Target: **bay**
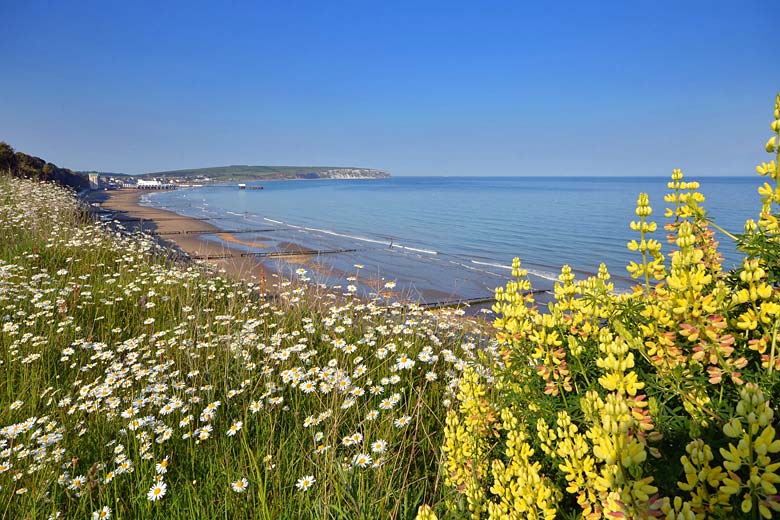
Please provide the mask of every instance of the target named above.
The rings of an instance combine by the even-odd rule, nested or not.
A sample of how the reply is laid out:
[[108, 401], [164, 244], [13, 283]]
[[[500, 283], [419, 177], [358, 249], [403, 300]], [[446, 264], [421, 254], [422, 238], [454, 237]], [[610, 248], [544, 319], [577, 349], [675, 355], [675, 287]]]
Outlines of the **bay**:
[[[652, 217], [660, 226], [654, 237], [663, 243], [665, 255], [671, 250], [662, 227], [668, 178], [594, 177], [397, 177], [374, 180], [318, 180], [247, 183], [263, 190], [241, 190], [235, 185], [214, 185], [148, 194], [142, 202], [190, 216], [208, 219], [222, 229], [265, 230], [236, 236], [246, 243], [263, 241], [268, 247], [237, 246], [249, 253], [286, 252], [297, 246], [323, 252], [314, 258], [273, 263], [277, 270], [305, 268], [315, 280], [329, 284], [357, 284], [364, 294], [389, 281], [397, 282], [396, 293], [428, 302], [487, 297], [508, 279], [512, 258], [518, 256], [530, 272], [535, 288], [550, 289], [563, 264], [569, 264], [581, 278], [595, 272], [604, 261], [620, 289], [631, 285], [625, 265], [639, 257], [626, 249], [626, 243], [638, 235], [629, 229], [639, 192], [648, 192], [654, 212]], [[757, 218], [760, 205], [757, 189], [765, 180], [757, 176], [713, 177], [698, 179], [706, 200], [704, 205], [713, 221], [730, 232], [741, 233], [746, 218]], [[718, 231], [727, 269], [738, 265], [742, 257], [728, 237]], [[357, 275], [357, 281], [345, 279]]]

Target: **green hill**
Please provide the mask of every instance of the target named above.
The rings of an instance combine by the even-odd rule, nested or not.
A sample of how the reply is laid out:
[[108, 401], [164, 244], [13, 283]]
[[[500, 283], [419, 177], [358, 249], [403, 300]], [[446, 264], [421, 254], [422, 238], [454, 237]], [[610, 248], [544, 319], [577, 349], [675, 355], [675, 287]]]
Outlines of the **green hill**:
[[227, 166], [155, 172], [143, 174], [137, 177], [171, 178], [207, 178], [212, 181], [242, 181], [280, 179], [327, 179], [350, 178], [387, 178], [391, 176], [383, 171], [374, 169], [346, 167], [297, 166], [266, 166], [232, 165]]

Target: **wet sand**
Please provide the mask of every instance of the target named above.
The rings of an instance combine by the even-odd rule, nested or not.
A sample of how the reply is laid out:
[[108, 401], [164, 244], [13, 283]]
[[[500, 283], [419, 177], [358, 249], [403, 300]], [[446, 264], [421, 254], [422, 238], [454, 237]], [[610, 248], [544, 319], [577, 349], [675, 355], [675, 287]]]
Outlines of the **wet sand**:
[[218, 233], [217, 237], [222, 240], [222, 241], [241, 245], [254, 248], [266, 248], [270, 246], [266, 243], [258, 241], [250, 241], [242, 240], [237, 238], [232, 233]]
[[[141, 230], [157, 234], [161, 241], [175, 247], [193, 257], [207, 257], [206, 261], [219, 269], [224, 269], [229, 276], [259, 285], [262, 293], [273, 287], [272, 282], [275, 278], [271, 272], [258, 258], [249, 256], [240, 256], [244, 251], [206, 239], [200, 234], [211, 232], [225, 242], [254, 247], [269, 247], [262, 242], [244, 241], [229, 233], [225, 233], [209, 223], [201, 220], [184, 216], [162, 209], [140, 206], [139, 199], [147, 190], [124, 189], [89, 193], [86, 200], [114, 213], [112, 217], [120, 222], [127, 229]], [[232, 255], [228, 258], [207, 258]]]

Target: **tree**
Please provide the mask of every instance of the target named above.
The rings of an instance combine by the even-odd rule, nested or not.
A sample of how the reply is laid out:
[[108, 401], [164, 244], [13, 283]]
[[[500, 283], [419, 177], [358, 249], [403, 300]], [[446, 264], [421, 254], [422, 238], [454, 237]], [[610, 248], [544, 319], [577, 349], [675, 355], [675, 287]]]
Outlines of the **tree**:
[[42, 173], [41, 180], [46, 180], [44, 181], [52, 180], [57, 170], [57, 166], [51, 163], [46, 163], [42, 169]]
[[13, 148], [5, 142], [0, 141], [0, 171], [5, 171], [12, 174], [17, 170], [17, 162], [15, 152]]

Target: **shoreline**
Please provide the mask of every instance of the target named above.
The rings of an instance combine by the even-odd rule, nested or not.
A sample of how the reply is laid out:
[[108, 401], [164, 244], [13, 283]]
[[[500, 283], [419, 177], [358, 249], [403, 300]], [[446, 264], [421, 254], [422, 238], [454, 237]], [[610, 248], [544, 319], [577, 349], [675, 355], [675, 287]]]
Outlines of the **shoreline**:
[[[163, 244], [188, 255], [190, 260], [201, 261], [221, 270], [232, 278], [255, 284], [262, 293], [273, 293], [281, 290], [278, 284], [298, 268], [305, 268], [317, 282], [317, 275], [348, 280], [354, 274], [335, 267], [319, 257], [318, 252], [299, 244], [290, 242], [266, 243], [262, 237], [242, 238], [203, 219], [182, 215], [170, 210], [141, 205], [139, 198], [150, 191], [137, 189], [122, 189], [88, 192], [82, 197], [96, 209], [114, 213], [111, 218], [116, 219], [127, 229], [143, 231], [151, 234]], [[407, 292], [384, 288], [384, 278], [369, 276], [360, 282], [374, 294], [401, 302], [416, 302], [426, 307], [467, 307], [470, 315], [493, 305], [494, 299], [491, 293], [469, 298], [453, 292], [434, 287], [415, 287], [411, 284]], [[535, 291], [539, 303], [544, 303], [550, 299], [549, 288]], [[257, 256], [252, 254], [253, 249], [259, 249]], [[279, 255], [271, 247], [280, 249]], [[361, 262], [359, 258], [355, 258], [355, 262]]]
[[[189, 256], [188, 260], [205, 262], [219, 269], [224, 269], [225, 273], [232, 278], [257, 285], [261, 293], [275, 293], [279, 288], [278, 284], [296, 269], [302, 267], [315, 273], [346, 278], [352, 274], [329, 267], [316, 258], [316, 253], [299, 244], [288, 242], [279, 244], [284, 252], [297, 253], [288, 257], [283, 255], [269, 257], [264, 261], [255, 256], [247, 255], [247, 251], [241, 247], [262, 249], [272, 247], [267, 243], [256, 240], [244, 240], [204, 220], [179, 214], [174, 211], [142, 205], [139, 200], [149, 190], [129, 189], [87, 192], [82, 198], [93, 208], [113, 213], [112, 218], [118, 220], [126, 230], [149, 232], [165, 246], [182, 252]], [[364, 282], [386, 297], [396, 295], [391, 291], [381, 291], [381, 281], [368, 279]], [[219, 241], [206, 238], [206, 236], [216, 237]]]
[[[114, 213], [113, 218], [118, 218], [125, 228], [151, 233], [167, 246], [171, 246], [189, 255], [192, 259], [205, 262], [221, 270], [233, 278], [252, 283], [258, 286], [261, 292], [268, 292], [269, 286], [276, 286], [270, 282], [277, 274], [259, 259], [251, 256], [240, 256], [246, 252], [238, 248], [230, 247], [229, 243], [253, 247], [268, 247], [260, 243], [243, 241], [205, 221], [181, 215], [172, 211], [140, 205], [140, 198], [148, 190], [130, 189], [88, 192], [83, 198], [93, 207]], [[223, 243], [207, 239], [201, 234], [210, 234], [218, 237]]]
[[[178, 214], [169, 210], [141, 205], [140, 199], [148, 190], [124, 189], [117, 190], [88, 192], [82, 197], [92, 208], [113, 213], [112, 218], [118, 220], [126, 230], [149, 232], [165, 246], [185, 253], [190, 261], [201, 261], [223, 270], [231, 278], [254, 284], [262, 294], [275, 294], [280, 288], [278, 283], [284, 279], [285, 266], [291, 273], [296, 267], [303, 267], [316, 273], [326, 273], [332, 276], [349, 277], [351, 273], [334, 269], [323, 264], [312, 255], [302, 254], [310, 250], [298, 244], [286, 242], [281, 244], [285, 251], [300, 253], [286, 258], [274, 257], [275, 269], [254, 256], [240, 256], [247, 251], [229, 244], [252, 248], [269, 248], [269, 244], [256, 241], [241, 240], [231, 233], [203, 220]], [[386, 298], [399, 298], [399, 294], [394, 291], [381, 288], [383, 281], [370, 278], [362, 282]], [[442, 291], [427, 288], [419, 296], [440, 297], [452, 296]], [[401, 301], [414, 302], [414, 298], [400, 298]], [[207, 239], [206, 235], [216, 237], [220, 242]], [[235, 255], [228, 258], [201, 258], [206, 257], [221, 257], [226, 255]]]

